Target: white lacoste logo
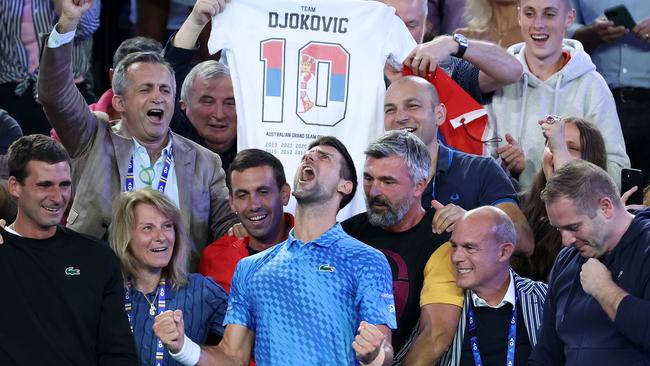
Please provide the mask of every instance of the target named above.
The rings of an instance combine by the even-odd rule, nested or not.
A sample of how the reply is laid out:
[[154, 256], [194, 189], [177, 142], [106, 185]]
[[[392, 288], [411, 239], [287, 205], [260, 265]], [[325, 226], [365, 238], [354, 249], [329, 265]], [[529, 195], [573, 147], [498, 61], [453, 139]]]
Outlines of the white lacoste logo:
[[74, 266], [70, 266], [65, 269], [65, 274], [69, 276], [76, 276], [80, 275], [80, 269], [75, 269]]

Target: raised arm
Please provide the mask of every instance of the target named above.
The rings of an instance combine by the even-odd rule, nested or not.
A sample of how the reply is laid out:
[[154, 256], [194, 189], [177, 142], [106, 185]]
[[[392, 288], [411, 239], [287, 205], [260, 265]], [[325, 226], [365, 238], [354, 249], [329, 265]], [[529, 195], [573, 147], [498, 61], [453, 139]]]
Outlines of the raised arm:
[[[497, 45], [492, 43], [470, 39], [466, 50], [462, 58], [474, 65], [480, 70], [478, 76], [480, 89], [484, 93], [488, 93], [519, 80], [523, 72], [523, 68], [519, 61]], [[417, 46], [406, 59], [405, 65], [409, 67], [418, 75], [425, 75], [427, 71], [433, 72], [437, 64], [458, 52], [459, 45], [449, 34], [435, 38], [431, 41]]]
[[193, 49], [195, 46], [198, 39], [199, 35], [205, 26], [213, 17], [221, 12], [225, 5], [225, 0], [198, 0], [195, 4], [190, 14], [186, 19], [172, 41], [172, 44], [176, 47], [187, 49]]
[[40, 71], [38, 81], [38, 98], [43, 107], [49, 122], [56, 131], [65, 147], [73, 158], [77, 157], [82, 154], [84, 150], [90, 147], [92, 138], [98, 127], [98, 121], [89, 110], [86, 102], [74, 83], [71, 67], [72, 59], [72, 39], [62, 44], [57, 43], [63, 34], [75, 31], [82, 17], [92, 7], [92, 1], [86, 0], [60, 0], [62, 14], [55, 28], [58, 35], [52, 34], [46, 40], [47, 45], [43, 49], [40, 64]]
[[225, 0], [198, 0], [195, 4], [192, 11], [186, 19], [178, 32], [171, 36], [164, 50], [164, 56], [170, 63], [175, 72], [176, 88], [174, 115], [170, 123], [170, 128], [174, 131], [198, 143], [204, 145], [203, 139], [198, 134], [187, 117], [184, 114], [180, 106], [180, 102], [182, 86], [186, 77], [192, 68], [194, 59], [198, 50], [197, 45], [197, 40], [200, 33], [213, 16], [221, 12], [223, 8]]
[[[99, 27], [100, 23], [101, 0], [94, 0], [90, 8], [82, 16], [79, 22], [75, 35], [75, 39], [86, 39], [92, 37]], [[63, 11], [64, 0], [53, 0], [52, 2], [54, 6], [56, 14], [60, 17]]]

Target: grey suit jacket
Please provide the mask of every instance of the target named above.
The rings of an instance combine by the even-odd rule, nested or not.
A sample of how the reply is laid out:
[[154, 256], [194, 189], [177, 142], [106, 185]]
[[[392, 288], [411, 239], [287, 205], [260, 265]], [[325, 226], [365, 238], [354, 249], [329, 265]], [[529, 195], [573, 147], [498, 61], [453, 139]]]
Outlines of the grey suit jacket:
[[[128, 166], [133, 149], [133, 139], [120, 121], [113, 127], [93, 114], [74, 84], [70, 66], [72, 55], [72, 43], [55, 48], [43, 47], [38, 82], [38, 94], [48, 119], [73, 159], [73, 186], [75, 193], [67, 224], [73, 230], [100, 238], [104, 237], [111, 220], [112, 203], [123, 189]], [[179, 202], [183, 223], [194, 248], [190, 269], [196, 269], [199, 256], [205, 246], [226, 232], [237, 220], [227, 203], [228, 191], [225, 184], [225, 175], [218, 155], [173, 132], [172, 142], [176, 176], [178, 184]]]

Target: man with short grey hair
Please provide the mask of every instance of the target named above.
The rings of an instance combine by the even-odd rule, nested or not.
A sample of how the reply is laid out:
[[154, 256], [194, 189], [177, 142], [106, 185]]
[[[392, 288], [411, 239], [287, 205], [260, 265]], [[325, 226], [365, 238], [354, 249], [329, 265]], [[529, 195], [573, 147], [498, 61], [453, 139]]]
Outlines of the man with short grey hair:
[[[439, 235], [432, 233], [431, 224], [435, 210], [425, 210], [421, 203], [421, 196], [427, 184], [431, 161], [431, 157], [425, 144], [415, 135], [405, 130], [388, 131], [365, 149], [366, 159], [363, 176], [363, 186], [366, 198], [367, 212], [356, 215], [342, 223], [344, 230], [353, 237], [381, 251], [391, 264], [397, 321], [397, 329], [393, 331], [392, 340], [396, 355], [396, 364], [405, 358], [407, 362], [422, 357], [421, 349], [434, 353], [431, 357], [436, 360], [444, 353], [451, 342], [458, 320], [462, 303], [462, 291], [456, 287], [453, 271], [449, 260], [450, 248], [447, 234]], [[418, 321], [431, 326], [438, 333], [431, 343], [412, 347], [410, 338]], [[420, 308], [424, 303], [433, 307], [435, 316], [423, 320]]]
[[175, 113], [170, 126], [172, 130], [198, 143], [216, 153], [220, 156], [224, 170], [227, 171], [237, 152], [237, 117], [233, 86], [228, 66], [213, 60], [204, 61], [189, 69], [198, 50], [197, 41], [201, 31], [214, 14], [218, 14], [219, 0], [200, 0], [195, 3], [192, 11], [177, 33], [171, 37], [165, 49], [165, 56], [176, 70], [176, 82], [183, 87], [176, 93], [176, 101], [179, 107]]
[[61, 0], [61, 18], [48, 38], [41, 60], [41, 76], [38, 81], [39, 98], [50, 122], [73, 159], [73, 180], [77, 188], [73, 204], [68, 217], [68, 226], [77, 231], [100, 238], [106, 235], [111, 219], [112, 202], [120, 192], [146, 187], [154, 187], [169, 197], [183, 213], [183, 222], [195, 249], [190, 268], [194, 269], [198, 263], [198, 257], [203, 247], [227, 231], [238, 220], [228, 206], [224, 173], [218, 155], [168, 130], [174, 108], [173, 102], [175, 85], [172, 67], [156, 52], [141, 52], [129, 55], [116, 67], [113, 79], [113, 105], [122, 118], [113, 127], [92, 113], [74, 85], [70, 69], [72, 46], [69, 41], [73, 36], [81, 16], [92, 6], [92, 1]]
[[650, 365], [650, 338], [648, 334], [650, 323], [650, 209], [646, 208], [633, 214], [627, 212], [620, 198], [617, 186], [607, 172], [593, 164], [583, 160], [575, 160], [556, 170], [541, 193], [550, 224], [560, 231], [565, 248], [559, 254], [550, 273], [549, 291], [546, 300], [538, 344], [531, 354], [529, 365]]

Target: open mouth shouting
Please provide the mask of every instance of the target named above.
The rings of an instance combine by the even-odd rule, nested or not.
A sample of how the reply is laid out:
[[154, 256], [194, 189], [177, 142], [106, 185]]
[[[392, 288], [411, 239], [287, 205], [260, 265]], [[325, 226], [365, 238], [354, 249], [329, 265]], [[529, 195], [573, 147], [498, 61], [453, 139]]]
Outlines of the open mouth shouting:
[[300, 173], [299, 181], [302, 182], [309, 182], [315, 179], [315, 173], [314, 169], [310, 166], [306, 165], [302, 169]]
[[152, 108], [147, 111], [147, 115], [151, 121], [158, 123], [162, 121], [164, 115], [164, 111], [162, 109], [156, 108]]

